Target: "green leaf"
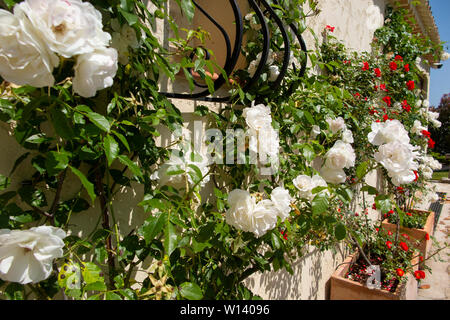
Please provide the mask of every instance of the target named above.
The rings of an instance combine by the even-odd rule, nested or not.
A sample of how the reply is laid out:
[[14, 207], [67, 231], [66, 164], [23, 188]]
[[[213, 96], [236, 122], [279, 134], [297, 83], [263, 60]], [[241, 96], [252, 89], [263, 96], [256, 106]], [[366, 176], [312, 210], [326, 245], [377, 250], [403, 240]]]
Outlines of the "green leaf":
[[143, 174], [140, 168], [131, 160], [126, 156], [125, 155], [121, 155], [117, 157], [120, 161], [121, 163], [125, 165], [131, 170], [133, 174], [139, 177], [143, 177]]
[[135, 15], [124, 10], [120, 8], [119, 7], [119, 11], [123, 17], [127, 20], [128, 24], [131, 26], [135, 24], [139, 21], [139, 18]]
[[[99, 282], [103, 282], [104, 284], [104, 280], [102, 276], [100, 275], [102, 271], [101, 270], [97, 265], [91, 262], [85, 262], [83, 267], [81, 268], [82, 272], [83, 279], [86, 284], [87, 285]], [[96, 286], [98, 285], [97, 283]]]
[[108, 166], [110, 166], [117, 157], [119, 154], [119, 145], [112, 136], [108, 135], [104, 138], [104, 140], [103, 145], [108, 162]]
[[68, 119], [64, 113], [60, 110], [56, 108], [55, 108], [50, 111], [51, 115], [52, 123], [54, 127], [57, 134], [64, 139], [69, 140], [70, 140], [74, 137], [74, 133], [73, 130], [68, 121]]
[[106, 298], [106, 300], [122, 300], [121, 296], [113, 292], [107, 292], [105, 296]]
[[165, 253], [169, 258], [177, 246], [178, 238], [174, 225], [169, 220], [166, 226], [165, 233], [164, 247]]
[[371, 195], [375, 195], [378, 194], [378, 190], [375, 188], [371, 186], [367, 185], [361, 188], [361, 192], [367, 192]]
[[368, 167], [369, 169], [369, 161], [368, 163], [367, 161], [362, 163], [357, 167], [356, 172], [356, 176], [361, 180], [367, 173]]
[[346, 235], [346, 230], [345, 226], [341, 223], [338, 223], [335, 227], [335, 235], [337, 239], [337, 240], [341, 241], [341, 240], [345, 239]]
[[181, 8], [183, 12], [186, 16], [190, 23], [191, 22], [192, 22], [195, 12], [195, 7], [192, 1], [193, 0], [181, 0]]
[[90, 182], [82, 172], [75, 168], [71, 166], [69, 166], [73, 173], [78, 177], [88, 193], [92, 201], [93, 204], [95, 202], [96, 196], [94, 189], [94, 185]]
[[2, 191], [9, 187], [11, 182], [10, 178], [4, 176], [0, 174], [0, 191]]
[[320, 193], [316, 195], [312, 202], [312, 210], [313, 214], [321, 214], [327, 211], [329, 206], [329, 204], [328, 195], [325, 193]]
[[76, 107], [77, 111], [83, 114], [96, 126], [103, 131], [107, 132], [108, 134], [110, 131], [110, 124], [108, 120], [103, 116], [99, 114], [94, 112], [87, 106], [83, 105], [80, 105]]
[[124, 144], [124, 145], [128, 151], [129, 152], [131, 152], [128, 142], [125, 137], [121, 134], [113, 130], [110, 131]]
[[151, 243], [156, 236], [163, 230], [164, 226], [167, 221], [167, 214], [168, 213], [165, 212], [161, 213], [157, 216], [151, 216], [147, 218], [143, 225], [139, 230], [139, 234], [143, 236], [147, 245]]
[[203, 297], [203, 293], [201, 289], [197, 284], [190, 282], [185, 282], [180, 285], [180, 293], [183, 298], [190, 300], [201, 300]]
[[98, 281], [91, 283], [87, 285], [83, 288], [86, 291], [106, 291], [107, 289], [106, 285], [105, 285], [104, 281]]
[[390, 199], [388, 195], [380, 195], [375, 198], [375, 201], [377, 209], [381, 210], [382, 213], [385, 213], [391, 210], [392, 206], [391, 200]]
[[53, 151], [48, 153], [48, 156], [45, 162], [46, 169], [48, 173], [49, 176], [53, 176], [60, 172], [61, 171], [66, 169], [69, 163], [69, 155], [68, 153], [63, 151], [59, 152], [55, 152]]

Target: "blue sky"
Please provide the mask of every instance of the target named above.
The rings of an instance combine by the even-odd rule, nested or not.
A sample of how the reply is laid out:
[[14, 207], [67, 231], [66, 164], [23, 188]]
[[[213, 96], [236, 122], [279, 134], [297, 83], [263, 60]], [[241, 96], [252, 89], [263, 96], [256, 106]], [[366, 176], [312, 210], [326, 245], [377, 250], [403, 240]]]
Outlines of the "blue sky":
[[[440, 69], [432, 69], [431, 73], [430, 92], [430, 105], [434, 106], [438, 106], [441, 98], [445, 93], [450, 93], [450, 59], [442, 63], [445, 65]], [[445, 41], [444, 48], [447, 52], [450, 52], [450, 0], [430, 0], [430, 3], [434, 17], [440, 33], [441, 41]]]

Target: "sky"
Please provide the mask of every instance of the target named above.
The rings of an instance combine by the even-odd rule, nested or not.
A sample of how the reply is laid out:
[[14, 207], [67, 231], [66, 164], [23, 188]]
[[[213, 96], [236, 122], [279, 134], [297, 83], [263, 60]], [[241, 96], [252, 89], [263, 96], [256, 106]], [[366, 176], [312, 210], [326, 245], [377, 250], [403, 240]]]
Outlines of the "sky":
[[[438, 106], [442, 96], [447, 93], [450, 93], [450, 59], [442, 62], [445, 65], [440, 69], [431, 69], [430, 94], [430, 106]], [[447, 42], [444, 46], [444, 50], [450, 52], [450, 0], [430, 0], [430, 3], [435, 20], [440, 33], [441, 41]]]

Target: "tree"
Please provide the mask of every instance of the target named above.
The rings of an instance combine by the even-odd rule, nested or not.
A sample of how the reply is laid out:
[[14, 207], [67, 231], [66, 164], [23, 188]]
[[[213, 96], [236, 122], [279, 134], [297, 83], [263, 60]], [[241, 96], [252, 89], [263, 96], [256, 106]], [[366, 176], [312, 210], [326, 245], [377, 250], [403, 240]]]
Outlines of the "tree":
[[443, 125], [439, 128], [431, 128], [430, 132], [431, 132], [432, 139], [436, 142], [436, 147], [435, 151], [443, 155], [450, 153], [450, 93], [443, 95], [443, 96], [438, 107], [433, 109], [434, 112], [439, 112], [440, 115], [438, 119]]

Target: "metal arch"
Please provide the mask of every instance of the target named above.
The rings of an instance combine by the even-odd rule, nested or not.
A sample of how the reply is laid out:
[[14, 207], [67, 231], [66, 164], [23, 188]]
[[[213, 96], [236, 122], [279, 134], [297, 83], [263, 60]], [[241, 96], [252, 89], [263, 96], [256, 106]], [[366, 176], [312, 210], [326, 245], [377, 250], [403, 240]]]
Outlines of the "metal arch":
[[[227, 50], [227, 56], [225, 64], [223, 68], [228, 77], [231, 75], [237, 63], [242, 48], [243, 34], [243, 27], [242, 14], [236, 0], [229, 0], [234, 13], [236, 28], [236, 37], [233, 49], [231, 53], [231, 41], [225, 29], [194, 0], [193, 1], [194, 5], [216, 26], [223, 35]], [[253, 86], [262, 74], [263, 69], [267, 62], [270, 48], [270, 38], [268, 25], [264, 14], [260, 6], [253, 0], [248, 0], [251, 7], [254, 10], [257, 17], [260, 22], [263, 35], [263, 47], [260, 61], [254, 75], [243, 88], [244, 92]], [[266, 9], [265, 11], [276, 24], [280, 30], [283, 38], [284, 48], [283, 64], [279, 76], [271, 85], [276, 90], [280, 85], [287, 72], [291, 51], [290, 41], [286, 30], [281, 20], [271, 6], [266, 0], [259, 0]], [[222, 102], [229, 102], [232, 96], [224, 97], [211, 97], [208, 89], [201, 92], [190, 94], [171, 93], [163, 92], [161, 94], [169, 98], [175, 98], [201, 101]], [[307, 47], [303, 38], [295, 24], [291, 23], [290, 27], [299, 42], [302, 51], [307, 53]], [[214, 82], [214, 87], [215, 91], [221, 88], [226, 82], [224, 77], [221, 74], [218, 79]], [[302, 61], [299, 76], [303, 77], [306, 71], [307, 61], [307, 54]], [[195, 85], [200, 88], [205, 88], [205, 86], [201, 85], [194, 81]], [[279, 0], [273, 0], [275, 4], [279, 4]], [[295, 89], [291, 87], [289, 91]]]

